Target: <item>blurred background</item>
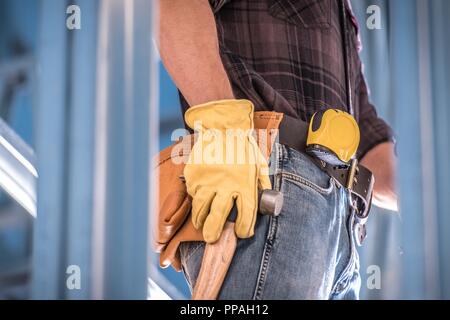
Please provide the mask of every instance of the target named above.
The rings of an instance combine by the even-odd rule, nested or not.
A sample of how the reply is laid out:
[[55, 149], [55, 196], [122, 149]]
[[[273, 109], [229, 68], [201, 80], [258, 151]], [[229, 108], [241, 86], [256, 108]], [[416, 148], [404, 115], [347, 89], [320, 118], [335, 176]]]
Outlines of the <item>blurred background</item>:
[[[0, 299], [102, 299], [189, 298], [189, 292], [182, 274], [159, 268], [157, 257], [151, 251], [148, 232], [155, 191], [151, 178], [151, 156], [171, 143], [171, 131], [182, 126], [177, 91], [160, 62], [152, 38], [155, 0], [0, 0]], [[446, 0], [351, 0], [359, 21], [363, 47], [361, 55], [371, 92], [371, 99], [378, 111], [394, 128], [398, 138], [400, 214], [374, 208], [369, 223], [369, 237], [361, 250], [362, 299], [450, 299], [450, 126], [450, 2]], [[68, 6], [76, 4], [80, 8], [81, 30], [67, 29]], [[373, 13], [371, 5], [377, 5], [381, 15], [381, 29], [369, 29], [365, 23]], [[80, 285], [74, 289], [66, 283], [72, 274], [68, 266], [80, 267]], [[374, 266], [379, 268], [381, 279], [379, 288], [368, 287]]]

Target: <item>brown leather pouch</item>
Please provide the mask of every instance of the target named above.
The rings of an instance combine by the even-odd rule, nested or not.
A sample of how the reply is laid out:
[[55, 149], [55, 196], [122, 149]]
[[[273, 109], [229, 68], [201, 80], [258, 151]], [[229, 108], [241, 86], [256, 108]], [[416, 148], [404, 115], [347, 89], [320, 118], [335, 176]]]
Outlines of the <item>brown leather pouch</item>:
[[[200, 241], [204, 241], [201, 230], [195, 229], [191, 221], [190, 213], [191, 205], [191, 199], [187, 192], [183, 179], [182, 179], [184, 167], [195, 139], [194, 135], [184, 136], [180, 141], [163, 150], [157, 155], [155, 170], [156, 175], [159, 187], [159, 200], [158, 207], [156, 211], [157, 216], [154, 221], [155, 227], [153, 233], [153, 243], [155, 251], [160, 253], [160, 266], [164, 268], [172, 265], [177, 271], [181, 271], [181, 263], [178, 249], [180, 242]], [[254, 123], [256, 138], [263, 153], [267, 158], [270, 156], [273, 144], [280, 124], [283, 118], [283, 114], [274, 112], [255, 112], [254, 117]]]

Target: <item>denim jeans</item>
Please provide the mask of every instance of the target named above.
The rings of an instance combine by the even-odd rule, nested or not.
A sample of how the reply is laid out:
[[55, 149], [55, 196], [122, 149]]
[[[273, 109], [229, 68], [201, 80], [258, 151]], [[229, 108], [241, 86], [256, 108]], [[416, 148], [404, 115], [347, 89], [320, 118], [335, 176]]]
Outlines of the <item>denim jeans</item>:
[[[238, 240], [236, 252], [219, 295], [219, 299], [358, 299], [360, 285], [359, 260], [353, 235], [354, 216], [348, 205], [348, 192], [322, 171], [306, 155], [279, 144], [275, 144], [270, 163], [274, 173], [272, 180], [274, 189], [279, 190], [284, 194], [284, 205], [281, 213], [278, 217], [258, 216], [254, 238]], [[181, 244], [180, 252], [184, 274], [192, 290], [195, 283], [200, 267], [204, 249], [204, 242], [191, 242]]]

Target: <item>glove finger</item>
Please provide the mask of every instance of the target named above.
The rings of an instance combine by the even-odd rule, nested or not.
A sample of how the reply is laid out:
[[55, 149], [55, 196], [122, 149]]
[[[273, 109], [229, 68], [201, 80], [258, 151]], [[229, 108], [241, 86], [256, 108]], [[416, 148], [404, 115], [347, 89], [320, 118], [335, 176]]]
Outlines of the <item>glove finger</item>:
[[193, 197], [192, 204], [192, 223], [196, 229], [200, 229], [203, 225], [208, 214], [210, 210], [211, 203], [215, 195], [216, 192], [205, 189], [199, 189]]
[[219, 238], [222, 232], [225, 223], [233, 206], [234, 200], [232, 194], [217, 194], [212, 202], [211, 207], [210, 213], [206, 219], [203, 229], [203, 235], [206, 242], [211, 243], [216, 242]]
[[261, 190], [268, 190], [272, 189], [272, 185], [268, 174], [269, 171], [267, 163], [260, 168], [258, 180], [259, 182], [259, 185]]
[[256, 219], [257, 196], [255, 191], [255, 195], [246, 195], [240, 194], [237, 198], [238, 215], [236, 221], [235, 225], [235, 229], [236, 235], [240, 238], [248, 238], [253, 236]]
[[271, 182], [269, 176], [269, 170], [268, 163], [266, 159], [262, 153], [258, 145], [254, 139], [250, 138], [251, 143], [254, 148], [254, 152], [256, 160], [257, 168], [258, 180], [259, 186], [261, 190], [272, 189], [272, 187]]

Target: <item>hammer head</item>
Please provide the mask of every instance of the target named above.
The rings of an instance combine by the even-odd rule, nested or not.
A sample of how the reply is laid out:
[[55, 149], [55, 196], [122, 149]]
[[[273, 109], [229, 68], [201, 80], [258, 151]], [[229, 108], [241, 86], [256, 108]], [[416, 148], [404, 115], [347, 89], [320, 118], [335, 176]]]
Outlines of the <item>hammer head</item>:
[[281, 192], [274, 190], [264, 190], [259, 193], [259, 212], [264, 215], [277, 216], [279, 215], [282, 209], [283, 203], [283, 195]]

